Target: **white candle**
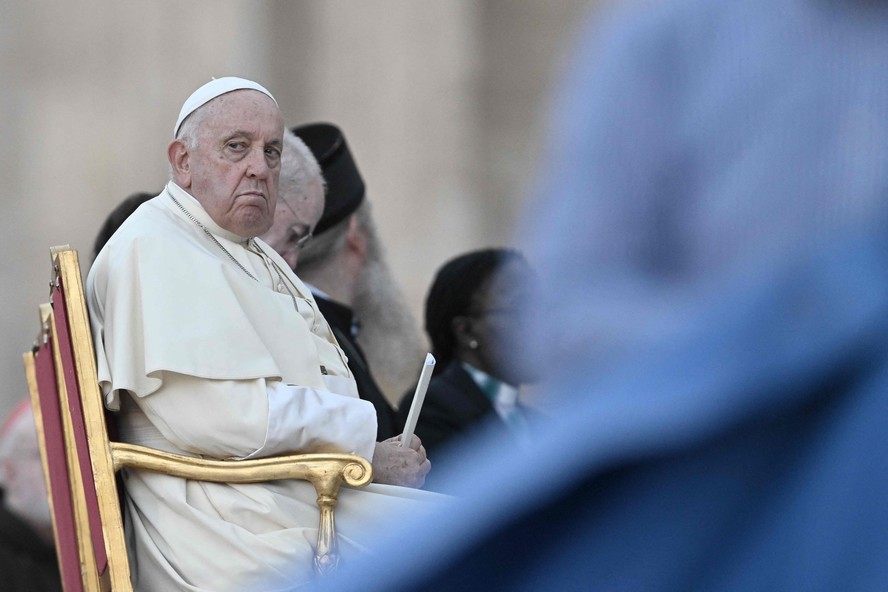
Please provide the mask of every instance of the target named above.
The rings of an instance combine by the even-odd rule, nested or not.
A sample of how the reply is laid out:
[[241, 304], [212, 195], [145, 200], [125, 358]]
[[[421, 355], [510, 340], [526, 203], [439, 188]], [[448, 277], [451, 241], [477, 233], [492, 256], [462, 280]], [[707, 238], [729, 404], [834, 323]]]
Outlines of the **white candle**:
[[401, 437], [400, 444], [402, 447], [408, 445], [414, 432], [423, 403], [430, 379], [433, 372], [436, 361], [432, 354], [428, 353], [425, 360], [415, 392], [414, 396]]

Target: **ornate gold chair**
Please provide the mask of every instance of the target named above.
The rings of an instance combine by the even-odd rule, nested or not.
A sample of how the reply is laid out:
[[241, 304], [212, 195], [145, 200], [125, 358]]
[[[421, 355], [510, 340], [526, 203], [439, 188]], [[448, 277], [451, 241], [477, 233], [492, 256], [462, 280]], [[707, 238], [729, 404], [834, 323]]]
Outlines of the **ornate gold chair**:
[[33, 350], [24, 354], [24, 364], [39, 437], [61, 575], [65, 591], [132, 591], [130, 572], [123, 531], [123, 523], [116, 472], [127, 467], [161, 472], [183, 478], [216, 482], [247, 483], [285, 479], [309, 480], [316, 488], [320, 516], [314, 568], [323, 574], [334, 570], [339, 560], [334, 521], [334, 510], [342, 483], [358, 488], [370, 482], [372, 474], [369, 462], [358, 456], [339, 454], [302, 454], [243, 461], [213, 461], [183, 456], [114, 441], [109, 436], [99, 384], [77, 252], [65, 246], [51, 249], [53, 265], [50, 304], [40, 305], [40, 331]]

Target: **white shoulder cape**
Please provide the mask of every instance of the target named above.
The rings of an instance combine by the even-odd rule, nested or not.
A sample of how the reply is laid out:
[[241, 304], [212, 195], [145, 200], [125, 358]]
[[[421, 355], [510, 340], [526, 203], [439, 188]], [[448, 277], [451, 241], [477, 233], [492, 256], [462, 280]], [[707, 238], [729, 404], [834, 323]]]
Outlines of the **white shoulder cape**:
[[[270, 289], [248, 276], [192, 221], [187, 218], [165, 192], [141, 206], [111, 238], [94, 263], [87, 280], [87, 294], [96, 345], [99, 378], [109, 409], [119, 409], [118, 390], [125, 389], [143, 398], [161, 386], [163, 370], [210, 379], [274, 379], [324, 390], [323, 374], [351, 377], [343, 355], [308, 291], [273, 250], [261, 243], [265, 254], [276, 261], [300, 294], [297, 298]], [[247, 263], [247, 249], [229, 236], [216, 235], [217, 240], [237, 259]], [[209, 220], [195, 200], [188, 204], [179, 196], [180, 203]], [[295, 305], [301, 315], [291, 314]]]

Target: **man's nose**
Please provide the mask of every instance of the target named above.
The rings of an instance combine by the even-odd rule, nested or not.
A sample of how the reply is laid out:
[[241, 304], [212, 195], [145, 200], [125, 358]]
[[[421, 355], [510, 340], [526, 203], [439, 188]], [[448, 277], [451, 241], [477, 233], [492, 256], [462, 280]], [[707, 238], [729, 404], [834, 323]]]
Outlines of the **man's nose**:
[[262, 179], [268, 176], [270, 169], [265, 154], [264, 149], [260, 148], [256, 148], [250, 152], [248, 157], [247, 170], [246, 172], [247, 176]]

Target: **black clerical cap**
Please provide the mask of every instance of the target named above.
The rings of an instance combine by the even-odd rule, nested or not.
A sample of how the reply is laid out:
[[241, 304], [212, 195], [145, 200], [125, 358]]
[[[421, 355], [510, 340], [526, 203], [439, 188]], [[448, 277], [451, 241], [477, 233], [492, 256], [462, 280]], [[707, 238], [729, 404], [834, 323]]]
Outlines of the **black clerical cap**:
[[326, 183], [326, 198], [322, 216], [314, 231], [315, 237], [343, 220], [358, 208], [365, 196], [365, 185], [353, 159], [341, 130], [333, 124], [325, 123], [313, 123], [292, 128], [291, 131], [303, 141], [315, 157], [320, 167]]

